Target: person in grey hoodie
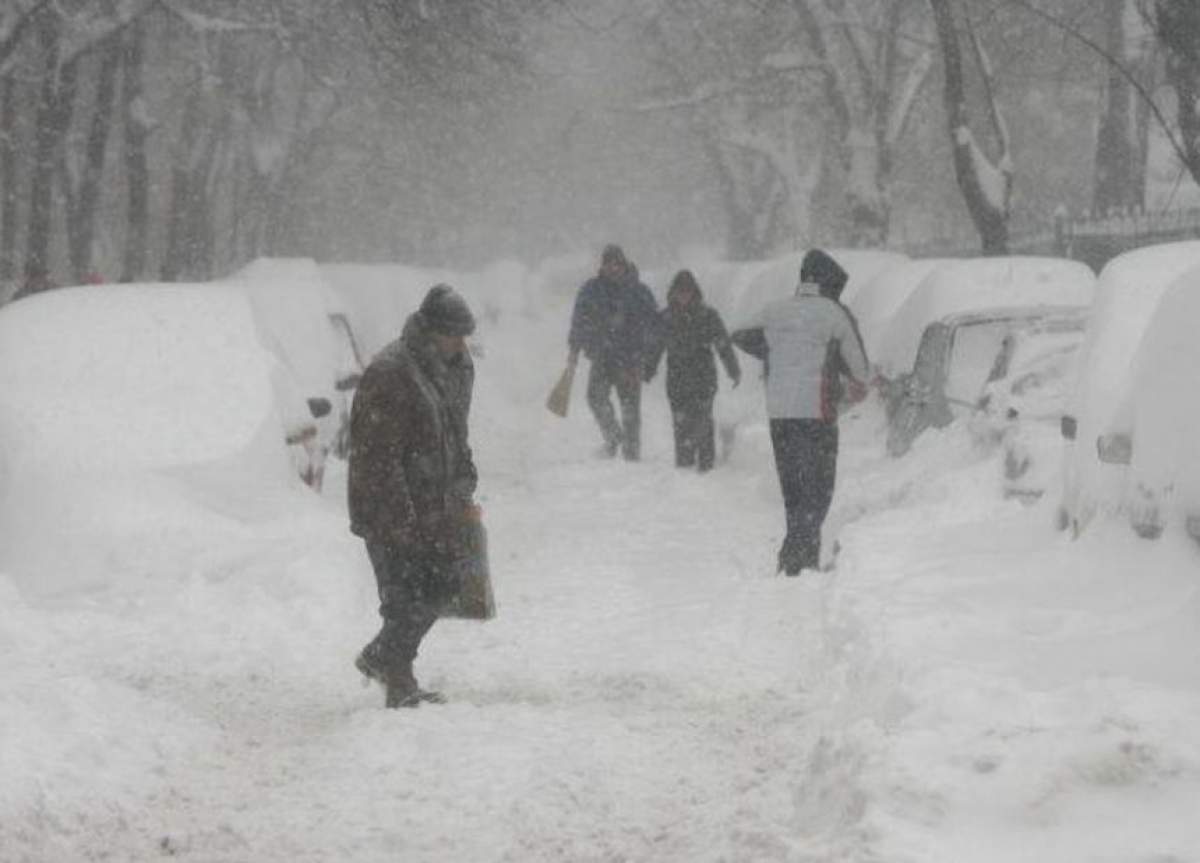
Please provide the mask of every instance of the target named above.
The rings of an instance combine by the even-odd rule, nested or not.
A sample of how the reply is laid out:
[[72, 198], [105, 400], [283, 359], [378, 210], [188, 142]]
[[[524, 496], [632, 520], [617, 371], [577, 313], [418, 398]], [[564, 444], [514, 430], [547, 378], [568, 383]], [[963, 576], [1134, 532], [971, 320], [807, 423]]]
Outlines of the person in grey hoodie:
[[838, 446], [837, 405], [843, 385], [848, 383], [848, 396], [853, 402], [865, 396], [869, 365], [853, 316], [837, 299], [848, 276], [832, 257], [818, 249], [805, 255], [795, 296], [770, 303], [760, 314], [760, 322], [735, 332], [731, 339], [739, 347], [764, 361], [766, 368], [766, 398], [774, 456], [786, 512], [786, 534], [778, 555], [778, 570], [795, 577], [804, 569], [819, 567], [821, 530], [831, 502], [835, 483]]

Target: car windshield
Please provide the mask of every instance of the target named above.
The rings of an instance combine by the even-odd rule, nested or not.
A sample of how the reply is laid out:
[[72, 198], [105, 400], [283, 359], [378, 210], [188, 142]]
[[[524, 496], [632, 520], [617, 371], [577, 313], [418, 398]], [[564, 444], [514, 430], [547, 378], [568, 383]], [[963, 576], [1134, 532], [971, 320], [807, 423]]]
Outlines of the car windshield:
[[1012, 345], [1012, 322], [1001, 320], [966, 324], [955, 327], [944, 392], [947, 399], [974, 405], [988, 381], [1004, 375]]

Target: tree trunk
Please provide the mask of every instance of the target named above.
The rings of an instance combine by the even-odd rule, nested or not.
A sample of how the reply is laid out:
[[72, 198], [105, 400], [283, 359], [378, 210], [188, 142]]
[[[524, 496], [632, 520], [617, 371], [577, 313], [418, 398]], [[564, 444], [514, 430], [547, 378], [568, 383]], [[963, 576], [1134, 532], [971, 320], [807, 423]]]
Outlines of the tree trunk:
[[[1106, 64], [1105, 98], [1097, 137], [1093, 209], [1096, 214], [1102, 214], [1114, 209], [1141, 209], [1144, 204], [1146, 153], [1141, 143], [1141, 133], [1145, 126], [1138, 120], [1146, 114], [1134, 100], [1132, 87], [1126, 75], [1112, 64]], [[1104, 0], [1105, 49], [1110, 56], [1128, 63], [1129, 57], [1125, 18], [1127, 0]], [[1129, 73], [1138, 71], [1131, 63]]]
[[189, 270], [194, 254], [194, 238], [190, 236], [191, 222], [190, 213], [197, 205], [194, 173], [195, 151], [200, 130], [203, 98], [202, 72], [197, 70], [187, 96], [174, 158], [170, 209], [168, 214], [165, 250], [161, 268], [162, 281], [176, 281]]
[[74, 207], [69, 218], [69, 251], [75, 278], [81, 284], [92, 278], [95, 225], [100, 196], [100, 185], [111, 127], [117, 74], [121, 59], [120, 34], [113, 34], [99, 47], [100, 54], [95, 97], [95, 106], [86, 146], [85, 158]]
[[124, 259], [120, 278], [121, 282], [133, 282], [141, 280], [145, 272], [148, 247], [148, 207], [149, 175], [146, 143], [149, 132], [143, 86], [144, 28], [140, 21], [134, 21], [124, 34], [123, 43], [122, 110], [124, 125], [124, 160], [128, 194]]
[[1195, 181], [1200, 184], [1200, 66], [1200, 9], [1193, 0], [1155, 0], [1155, 27], [1158, 38], [1166, 49], [1166, 78], [1176, 93], [1177, 122], [1179, 127], [1181, 158]]
[[[943, 57], [944, 75], [944, 104], [953, 152], [956, 179], [973, 222], [980, 236], [982, 251], [989, 255], [1003, 255], [1008, 253], [1008, 224], [1012, 174], [1007, 162], [1008, 154], [1006, 135], [989, 87], [985, 87], [994, 124], [1000, 141], [1001, 155], [996, 165], [990, 164], [971, 132], [966, 102], [962, 54], [950, 0], [930, 0]], [[985, 67], [981, 71], [988, 84], [988, 71]], [[976, 42], [977, 57], [982, 51]]]
[[0, 280], [7, 282], [16, 277], [16, 253], [18, 198], [16, 184], [17, 180], [16, 109], [16, 98], [17, 82], [11, 77], [6, 77], [0, 83]]
[[52, 12], [47, 11], [40, 15], [37, 27], [43, 62], [43, 76], [40, 83], [35, 134], [28, 228], [26, 250], [24, 293], [33, 293], [49, 287], [49, 252], [52, 222], [52, 189], [59, 138], [59, 116], [61, 112], [59, 101], [59, 20]]

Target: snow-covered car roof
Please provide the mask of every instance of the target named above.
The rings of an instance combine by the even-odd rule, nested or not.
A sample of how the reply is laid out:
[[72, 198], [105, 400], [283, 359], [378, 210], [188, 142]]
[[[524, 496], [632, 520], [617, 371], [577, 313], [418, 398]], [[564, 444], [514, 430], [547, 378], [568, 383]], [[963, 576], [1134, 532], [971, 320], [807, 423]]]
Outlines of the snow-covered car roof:
[[998, 257], [950, 261], [934, 268], [897, 310], [883, 337], [876, 365], [885, 376], [894, 377], [911, 369], [922, 334], [928, 324], [952, 315], [1006, 307], [1090, 306], [1094, 295], [1096, 279], [1091, 270], [1079, 262], [1051, 257]]
[[19, 300], [0, 309], [0, 446], [10, 468], [59, 472], [170, 468], [225, 459], [266, 447], [261, 459], [285, 461], [274, 380], [279, 364], [260, 342], [247, 298], [235, 289], [212, 285], [144, 284], [59, 289]]
[[[801, 265], [807, 251], [798, 251], [777, 258], [755, 275], [731, 303], [728, 323], [730, 330], [762, 325], [761, 313], [770, 303], [793, 295], [798, 284]], [[849, 278], [840, 300], [853, 308], [853, 299], [860, 288], [883, 270], [908, 260], [903, 254], [887, 251], [863, 249], [825, 249], [845, 270]]]
[[874, 363], [880, 351], [890, 323], [896, 312], [929, 274], [939, 267], [954, 260], [947, 258], [921, 258], [901, 261], [884, 268], [854, 293], [852, 302], [848, 303], [858, 322], [861, 335], [870, 361]]
[[1119, 406], [1125, 399], [1130, 380], [1131, 362], [1160, 299], [1172, 284], [1191, 269], [1200, 265], [1200, 240], [1153, 246], [1127, 252], [1111, 260], [1100, 273], [1089, 332], [1081, 351], [1081, 376], [1071, 408], [1083, 431], [1084, 426], [1098, 434], [1106, 430]]

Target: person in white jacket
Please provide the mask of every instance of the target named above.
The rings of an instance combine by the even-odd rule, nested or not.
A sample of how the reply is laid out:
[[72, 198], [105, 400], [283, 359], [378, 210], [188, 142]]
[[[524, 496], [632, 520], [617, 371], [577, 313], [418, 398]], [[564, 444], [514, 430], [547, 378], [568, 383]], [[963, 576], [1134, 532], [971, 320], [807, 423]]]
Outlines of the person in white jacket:
[[761, 313], [761, 324], [734, 332], [733, 343], [764, 361], [766, 372], [766, 400], [774, 455], [786, 512], [786, 534], [778, 555], [778, 570], [795, 577], [802, 569], [819, 567], [822, 526], [830, 506], [835, 483], [838, 446], [837, 404], [844, 389], [852, 402], [865, 396], [869, 371], [867, 357], [852, 314], [837, 299], [848, 276], [832, 257], [817, 249], [805, 255], [795, 296], [770, 303]]

